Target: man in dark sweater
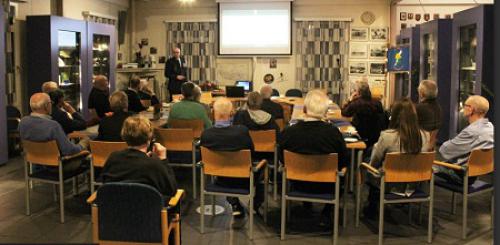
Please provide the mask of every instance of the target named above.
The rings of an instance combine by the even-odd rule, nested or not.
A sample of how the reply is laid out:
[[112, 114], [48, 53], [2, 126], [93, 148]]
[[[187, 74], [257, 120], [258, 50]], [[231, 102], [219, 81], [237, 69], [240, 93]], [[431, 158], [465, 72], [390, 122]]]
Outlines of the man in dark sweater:
[[418, 89], [419, 98], [420, 102], [416, 105], [416, 109], [419, 121], [419, 124], [422, 129], [430, 132], [439, 129], [441, 125], [441, 108], [439, 104], [436, 99], [438, 91], [437, 86], [435, 82], [431, 80], [424, 80], [420, 82]]
[[126, 94], [122, 91], [118, 91], [113, 93], [110, 97], [110, 104], [112, 112], [113, 112], [111, 116], [104, 117], [100, 122], [98, 131], [98, 135], [97, 140], [106, 141], [118, 142], [123, 141], [121, 137], [121, 132], [124, 121], [133, 114], [128, 112], [128, 99]]
[[87, 124], [80, 113], [79, 113], [68, 103], [64, 101], [64, 94], [62, 90], [57, 89], [49, 93], [52, 103], [52, 111], [51, 115], [52, 119], [58, 122], [62, 127], [65, 133], [68, 134], [74, 131], [86, 130]]
[[125, 120], [121, 133], [122, 137], [130, 148], [112, 153], [105, 163], [102, 173], [104, 183], [113, 182], [123, 182], [147, 184], [157, 189], [160, 193], [166, 197], [166, 203], [177, 192], [177, 185], [173, 171], [169, 165], [166, 156], [166, 148], [158, 143], [154, 144], [150, 152], [148, 148], [151, 142], [153, 135], [153, 130], [150, 122], [147, 118], [140, 116], [132, 116]]
[[105, 114], [111, 111], [109, 103], [109, 85], [107, 77], [102, 75], [97, 75], [94, 79], [93, 87], [89, 95], [88, 100], [88, 107], [91, 115], [91, 119], [96, 123], [101, 119], [104, 118]]
[[[246, 149], [250, 149], [253, 154], [254, 148], [252, 140], [249, 134], [249, 130], [244, 126], [240, 125], [232, 125], [230, 120], [232, 111], [233, 110], [232, 103], [226, 98], [219, 98], [214, 104], [214, 112], [215, 122], [214, 127], [204, 130], [201, 136], [201, 145], [209, 149], [219, 151], [237, 151]], [[249, 188], [249, 179], [218, 177], [216, 181], [218, 185], [234, 188]], [[245, 214], [244, 209], [238, 198], [232, 197], [227, 197], [227, 201], [231, 204], [235, 218], [244, 218]], [[254, 204], [255, 210], [257, 210], [262, 202], [264, 195], [263, 190], [258, 184]], [[260, 176], [257, 174], [255, 178], [258, 180]]]
[[[286, 167], [286, 163], [283, 158], [283, 150], [287, 150], [293, 152], [303, 154], [321, 154], [338, 153], [338, 169], [345, 167], [348, 160], [346, 144], [338, 128], [333, 125], [322, 120], [325, 116], [329, 106], [329, 101], [327, 96], [322, 91], [314, 90], [308, 93], [304, 102], [304, 111], [305, 117], [304, 121], [300, 121], [296, 124], [284, 129], [281, 136], [280, 145], [282, 161]], [[334, 189], [334, 185], [324, 183], [292, 181], [292, 188], [302, 191], [312, 193], [331, 193]], [[331, 205], [325, 205], [325, 208], [323, 209], [322, 222], [326, 223], [330, 220], [324, 220], [332, 217], [331, 212]]]
[[272, 95], [273, 91], [272, 87], [269, 85], [264, 85], [261, 89], [260, 93], [262, 94], [263, 100], [261, 107], [262, 110], [269, 113], [270, 114], [275, 118], [273, 119], [283, 119], [283, 109], [281, 105], [272, 101], [270, 99]]
[[140, 89], [140, 80], [138, 77], [134, 77], [130, 80], [129, 84], [129, 88], [124, 92], [127, 94], [128, 98], [128, 110], [129, 112], [138, 113], [147, 109], [147, 108], [142, 105], [138, 92]]
[[247, 97], [246, 109], [240, 110], [235, 114], [233, 121], [233, 125], [242, 125], [246, 126], [250, 130], [276, 130], [276, 137], [280, 133], [279, 128], [275, 121], [274, 117], [269, 113], [261, 109], [262, 104], [263, 100], [262, 96], [257, 92], [250, 92]]

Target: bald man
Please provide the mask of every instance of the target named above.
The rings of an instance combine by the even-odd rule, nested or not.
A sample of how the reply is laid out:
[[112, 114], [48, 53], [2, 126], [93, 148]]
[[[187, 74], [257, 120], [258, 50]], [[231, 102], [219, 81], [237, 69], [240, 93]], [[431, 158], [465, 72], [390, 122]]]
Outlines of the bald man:
[[41, 89], [43, 93], [47, 93], [47, 94], [58, 89], [59, 88], [57, 83], [52, 81], [48, 81], [43, 83]]
[[170, 101], [172, 101], [172, 94], [181, 94], [181, 85], [187, 81], [187, 73], [185, 60], [181, 56], [181, 52], [179, 48], [173, 48], [172, 50], [173, 56], [168, 59], [165, 65], [165, 77], [168, 78], [168, 89], [169, 93]]
[[88, 106], [92, 119], [102, 119], [106, 113], [111, 112], [109, 101], [109, 85], [107, 77], [103, 75], [97, 75], [94, 79], [93, 87], [89, 95], [88, 102]]

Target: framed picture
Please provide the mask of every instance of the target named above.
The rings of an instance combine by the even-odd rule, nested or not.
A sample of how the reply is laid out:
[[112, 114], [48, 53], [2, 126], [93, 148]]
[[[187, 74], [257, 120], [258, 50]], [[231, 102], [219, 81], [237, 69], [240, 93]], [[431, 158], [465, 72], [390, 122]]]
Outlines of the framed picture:
[[435, 20], [440, 18], [440, 15], [438, 14], [434, 14], [433, 17], [434, 21]]
[[368, 27], [351, 27], [350, 38], [351, 41], [368, 41]]
[[407, 19], [409, 20], [413, 20], [414, 16], [414, 14], [412, 13], [407, 13]]
[[386, 58], [387, 54], [387, 45], [384, 43], [380, 44], [370, 44], [370, 49], [369, 58], [381, 59]]
[[429, 21], [430, 19], [430, 15], [431, 14], [428, 13], [424, 14], [424, 19], [425, 21]]
[[405, 12], [400, 12], [400, 21], [406, 21], [407, 19], [407, 13]]
[[405, 23], [401, 23], [401, 29], [406, 29], [407, 28], [407, 24]]
[[421, 18], [421, 14], [415, 14], [415, 19], [416, 21], [420, 21]]
[[366, 74], [367, 64], [366, 62], [358, 61], [350, 61], [349, 64], [349, 74], [362, 75]]
[[352, 59], [361, 58], [366, 58], [368, 57], [367, 44], [365, 43], [354, 42], [350, 42], [350, 49], [349, 58], [354, 58]]
[[385, 75], [386, 71], [386, 63], [384, 62], [373, 62], [371, 63], [370, 64], [370, 75]]
[[385, 41], [387, 40], [387, 36], [388, 30], [387, 32], [387, 27], [373, 27], [375, 28], [370, 28], [370, 40], [375, 41]]
[[452, 15], [450, 14], [446, 14], [445, 17], [445, 19], [451, 19], [452, 17]]

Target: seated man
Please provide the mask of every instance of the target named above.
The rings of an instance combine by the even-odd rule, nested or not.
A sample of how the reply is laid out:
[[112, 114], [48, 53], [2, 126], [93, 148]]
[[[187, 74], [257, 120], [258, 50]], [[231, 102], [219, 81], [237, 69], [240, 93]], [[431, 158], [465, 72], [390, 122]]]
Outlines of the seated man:
[[203, 105], [196, 101], [196, 97], [195, 84], [191, 82], [186, 82], [181, 85], [181, 90], [183, 97], [182, 101], [176, 103], [172, 105], [169, 116], [168, 120], [174, 119], [191, 120], [195, 119], [199, 119], [203, 120], [205, 129], [211, 127], [212, 123], [209, 118], [206, 111], [205, 107]]
[[138, 113], [147, 109], [147, 108], [142, 105], [138, 92], [140, 89], [140, 80], [138, 77], [134, 77], [130, 80], [129, 84], [129, 88], [124, 92], [127, 94], [128, 98], [128, 111], [134, 113]]
[[[214, 104], [214, 111], [215, 123], [213, 127], [202, 132], [200, 145], [209, 149], [219, 151], [237, 151], [246, 149], [250, 149], [253, 153], [254, 146], [248, 130], [245, 126], [239, 125], [231, 125], [231, 121], [230, 121], [233, 108], [232, 103], [226, 98], [218, 98]], [[249, 181], [248, 179], [239, 179], [223, 177], [218, 177], [216, 181], [219, 185], [223, 186], [244, 188], [248, 189]], [[233, 212], [233, 216], [240, 219], [245, 217], [244, 209], [237, 197], [227, 197], [227, 201], [231, 204]], [[263, 200], [264, 194], [262, 189], [259, 184], [258, 186], [254, 202], [255, 210], [258, 210]], [[260, 179], [259, 178], [256, 174], [256, 179]]]
[[97, 121], [105, 117], [105, 114], [111, 111], [109, 101], [109, 85], [107, 77], [103, 75], [97, 75], [94, 79], [93, 87], [89, 95], [88, 100], [88, 108], [90, 112], [92, 119]]
[[[448, 162], [460, 165], [467, 163], [470, 152], [476, 149], [490, 149], [494, 147], [494, 126], [485, 116], [489, 109], [489, 103], [487, 99], [478, 95], [471, 96], [465, 101], [463, 109], [463, 115], [467, 118], [469, 125], [465, 128], [455, 137], [443, 143], [439, 149], [439, 152], [446, 162]], [[463, 172], [459, 171], [455, 172], [454, 170], [439, 166], [434, 166], [438, 176], [445, 178], [447, 181], [458, 184], [463, 184]], [[474, 183], [475, 177], [468, 180], [470, 184]]]
[[270, 130], [272, 129], [276, 131], [276, 137], [280, 133], [280, 129], [276, 123], [274, 117], [269, 113], [260, 109], [263, 102], [262, 96], [257, 92], [250, 92], [247, 97], [246, 110], [239, 110], [234, 117], [233, 122], [234, 125], [242, 125], [246, 126], [250, 130]]
[[160, 108], [161, 110], [161, 106], [162, 106], [159, 100], [156, 96], [152, 90], [149, 86], [149, 84], [147, 80], [143, 79], [140, 83], [140, 90], [138, 91], [139, 97], [142, 100], [148, 100], [151, 102], [151, 106]]
[[47, 93], [47, 94], [58, 89], [59, 89], [59, 87], [57, 83], [52, 81], [48, 81], [43, 83], [41, 89], [43, 93]]
[[275, 119], [283, 119], [283, 109], [281, 105], [272, 101], [270, 98], [271, 98], [273, 91], [272, 87], [269, 85], [265, 85], [261, 88], [260, 92], [262, 97], [263, 97], [263, 101], [261, 107], [262, 110], [267, 112], [272, 115]]
[[[281, 135], [280, 146], [282, 163], [287, 164], [283, 160], [283, 150], [287, 150], [293, 152], [303, 154], [321, 154], [338, 153], [338, 168], [340, 169], [346, 166], [348, 159], [346, 145], [342, 135], [337, 127], [322, 120], [326, 115], [329, 105], [329, 99], [321, 90], [312, 90], [306, 96], [304, 102], [304, 120], [284, 129]], [[330, 184], [318, 183], [303, 183], [297, 181], [292, 183], [292, 187], [302, 191], [313, 193], [320, 193], [331, 192], [334, 190], [334, 186]], [[321, 223], [324, 224], [330, 222], [331, 214], [331, 205], [325, 205], [323, 212]]]
[[51, 115], [53, 120], [57, 121], [62, 127], [65, 133], [68, 134], [74, 131], [86, 130], [87, 124], [82, 115], [78, 112], [68, 103], [64, 101], [64, 94], [62, 90], [57, 89], [49, 93], [52, 103], [52, 111]]
[[166, 203], [177, 192], [177, 185], [174, 173], [168, 164], [166, 156], [166, 148], [157, 142], [149, 149], [153, 135], [153, 129], [149, 120], [141, 115], [128, 117], [124, 123], [121, 132], [122, 137], [129, 147], [124, 150], [113, 152], [108, 158], [102, 171], [103, 183], [116, 182], [120, 182], [139, 183], [149, 185], [156, 189], [167, 198]]
[[[88, 138], [80, 140], [79, 144], [75, 144], [69, 141], [60, 124], [53, 120], [51, 118], [50, 114], [52, 109], [50, 97], [45, 93], [34, 93], [30, 99], [30, 106], [32, 113], [28, 116], [22, 118], [19, 127], [21, 139], [37, 142], [45, 142], [55, 140], [62, 156], [69, 156], [80, 152], [88, 147]], [[80, 167], [81, 161], [71, 161], [63, 166], [65, 171], [70, 171]]]
[[118, 142], [123, 141], [121, 137], [121, 132], [124, 121], [133, 114], [128, 112], [128, 98], [126, 94], [121, 91], [117, 91], [112, 94], [109, 99], [110, 106], [112, 111], [113, 112], [111, 116], [105, 117], [101, 120], [99, 124], [98, 135], [97, 140]]

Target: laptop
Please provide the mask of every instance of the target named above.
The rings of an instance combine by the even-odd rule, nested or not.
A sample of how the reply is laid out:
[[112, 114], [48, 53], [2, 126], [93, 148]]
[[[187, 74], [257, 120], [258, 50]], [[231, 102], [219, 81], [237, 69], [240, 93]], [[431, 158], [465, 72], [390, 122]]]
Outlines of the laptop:
[[253, 85], [252, 81], [236, 81], [235, 86], [239, 86], [244, 87], [244, 89], [245, 93], [252, 92], [253, 90]]
[[240, 86], [226, 86], [226, 96], [232, 98], [245, 97], [245, 94], [244, 87]]

